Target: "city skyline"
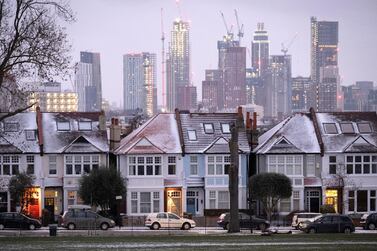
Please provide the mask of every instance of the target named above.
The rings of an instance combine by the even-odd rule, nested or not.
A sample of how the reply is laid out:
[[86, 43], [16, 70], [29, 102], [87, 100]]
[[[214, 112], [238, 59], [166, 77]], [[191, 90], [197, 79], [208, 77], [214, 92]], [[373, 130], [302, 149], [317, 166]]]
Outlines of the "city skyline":
[[[192, 70], [192, 77], [194, 86], [198, 87], [198, 100], [201, 100], [201, 83], [205, 78], [205, 69], [216, 68], [217, 58], [216, 42], [226, 34], [225, 28], [220, 15], [220, 11], [224, 12], [228, 25], [233, 24], [236, 33], [234, 13], [234, 9], [238, 10], [240, 21], [245, 26], [242, 46], [250, 47], [252, 36], [258, 22], [264, 22], [265, 28], [269, 33], [270, 47], [270, 54], [281, 54], [281, 42], [286, 44], [298, 33], [297, 37], [287, 53], [292, 55], [292, 77], [301, 76], [306, 77], [310, 75], [310, 16], [316, 16], [318, 20], [339, 21], [339, 66], [342, 85], [351, 85], [357, 81], [368, 80], [377, 82], [377, 76], [373, 69], [372, 59], [377, 55], [377, 49], [372, 45], [377, 39], [377, 35], [373, 33], [373, 23], [377, 23], [377, 17], [373, 15], [373, 11], [377, 6], [377, 2], [371, 1], [364, 1], [360, 4], [340, 1], [332, 1], [323, 8], [325, 1], [310, 2], [305, 4], [298, 1], [292, 1], [260, 3], [245, 1], [234, 1], [230, 3], [223, 1], [207, 1], [203, 3], [196, 1], [180, 1], [181, 16], [190, 21], [191, 32]], [[67, 28], [73, 47], [72, 53], [74, 61], [78, 61], [79, 51], [91, 51], [101, 53], [101, 60], [103, 84], [103, 98], [119, 103], [122, 98], [121, 93], [112, 91], [122, 87], [122, 55], [131, 52], [149, 51], [157, 54], [158, 103], [161, 104], [161, 39], [160, 10], [164, 7], [165, 48], [168, 48], [169, 34], [173, 21], [180, 15], [174, 1], [158, 1], [157, 3], [149, 1], [112, 1], [112, 4], [99, 0], [89, 2], [94, 12], [90, 13], [86, 10], [87, 1], [72, 2], [72, 9], [76, 12], [77, 22]], [[96, 29], [83, 33], [82, 30], [89, 25], [95, 25]], [[364, 35], [354, 38], [355, 30]], [[251, 63], [250, 55], [247, 55], [247, 68]], [[143, 9], [144, 19], [137, 15]], [[95, 14], [97, 10], [101, 10], [99, 19]], [[110, 13], [113, 18], [106, 19]], [[134, 21], [139, 18], [139, 22]]]

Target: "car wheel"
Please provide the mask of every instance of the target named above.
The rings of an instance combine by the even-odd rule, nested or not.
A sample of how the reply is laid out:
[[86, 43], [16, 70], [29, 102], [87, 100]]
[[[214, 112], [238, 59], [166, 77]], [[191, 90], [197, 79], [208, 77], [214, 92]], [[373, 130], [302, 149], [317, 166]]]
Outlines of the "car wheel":
[[350, 234], [351, 233], [351, 229], [347, 227], [344, 229], [344, 233], [346, 234]]
[[35, 230], [35, 228], [36, 228], [34, 224], [30, 224], [29, 226], [29, 230]]
[[4, 230], [5, 227], [4, 224], [0, 224], [0, 230]]
[[151, 227], [153, 230], [159, 230], [160, 226], [160, 224], [156, 222], [157, 223], [153, 223]]
[[70, 223], [67, 225], [67, 228], [70, 230], [74, 230], [76, 228], [75, 225], [76, 224]]
[[371, 230], [375, 230], [376, 229], [376, 225], [373, 223], [369, 223], [368, 225], [368, 229]]
[[266, 230], [267, 227], [266, 224], [262, 223], [260, 224], [259, 224], [258, 228], [259, 226], [259, 228], [262, 232]]
[[316, 229], [314, 228], [310, 228], [308, 232], [311, 234], [312, 234], [316, 233]]
[[191, 228], [190, 224], [186, 222], [186, 223], [183, 224], [182, 227], [183, 230], [189, 230]]
[[100, 226], [101, 230], [107, 230], [109, 227], [110, 226], [106, 223], [102, 223]]

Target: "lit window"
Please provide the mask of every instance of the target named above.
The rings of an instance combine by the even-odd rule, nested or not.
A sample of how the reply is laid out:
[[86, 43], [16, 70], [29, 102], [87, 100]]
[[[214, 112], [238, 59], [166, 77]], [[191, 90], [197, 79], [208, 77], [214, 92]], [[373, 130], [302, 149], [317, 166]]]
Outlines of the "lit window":
[[352, 123], [341, 123], [340, 126], [343, 133], [346, 133], [344, 134], [350, 133], [350, 134], [355, 132], [353, 127]]
[[88, 131], [92, 130], [92, 123], [89, 121], [79, 121], [78, 124], [79, 130], [82, 131]]
[[188, 130], [188, 137], [190, 141], [196, 141], [197, 139], [196, 131], [194, 130]]
[[338, 133], [337, 128], [335, 124], [336, 123], [323, 123], [323, 126], [326, 134], [336, 134]]
[[204, 130], [206, 134], [213, 134], [214, 132], [213, 124], [211, 123], [204, 123]]
[[372, 131], [372, 129], [369, 123], [357, 123], [358, 128], [360, 133], [371, 133]]
[[230, 125], [227, 123], [222, 123], [221, 126], [222, 132], [225, 133], [230, 133]]
[[70, 130], [70, 126], [69, 122], [65, 121], [63, 122], [57, 122], [57, 130], [60, 131], [68, 131]]

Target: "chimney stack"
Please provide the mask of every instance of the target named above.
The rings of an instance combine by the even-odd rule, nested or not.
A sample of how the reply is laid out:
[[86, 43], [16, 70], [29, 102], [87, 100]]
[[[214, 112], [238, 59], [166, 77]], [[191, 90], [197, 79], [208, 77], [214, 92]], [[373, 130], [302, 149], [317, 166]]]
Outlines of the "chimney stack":
[[106, 130], [106, 121], [105, 112], [103, 110], [100, 112], [99, 119], [99, 129], [102, 130]]
[[44, 152], [43, 147], [44, 142], [43, 135], [42, 115], [39, 105], [38, 107], [37, 105], [36, 110], [36, 118], [37, 128], [38, 142], [40, 151], [40, 155], [43, 156]]
[[110, 151], [114, 151], [115, 149], [119, 147], [120, 143], [121, 130], [121, 126], [119, 124], [119, 119], [117, 118], [113, 118], [111, 119], [110, 132]]

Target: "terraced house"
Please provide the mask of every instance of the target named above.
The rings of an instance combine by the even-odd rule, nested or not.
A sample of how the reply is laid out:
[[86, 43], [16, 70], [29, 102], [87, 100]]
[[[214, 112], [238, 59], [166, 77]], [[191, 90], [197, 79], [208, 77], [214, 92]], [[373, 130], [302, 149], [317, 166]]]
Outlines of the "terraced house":
[[94, 112], [90, 113], [41, 113], [38, 109], [37, 112], [21, 113], [10, 117], [1, 122], [0, 139], [0, 175], [3, 185], [0, 195], [0, 211], [14, 211], [16, 208], [10, 197], [7, 187], [10, 177], [22, 171], [34, 175], [35, 179], [34, 187], [30, 189], [33, 199], [26, 212], [35, 217], [40, 217], [42, 209], [46, 209], [55, 217], [60, 214], [71, 204], [78, 204], [82, 202], [77, 194], [79, 180], [82, 175], [102, 166], [106, 166], [108, 162], [108, 144], [104, 118], [103, 114]]
[[[204, 209], [229, 209], [228, 174], [230, 163], [230, 155], [228, 143], [230, 138], [230, 125], [243, 113], [193, 113], [176, 110], [175, 113], [157, 114], [122, 140], [115, 153], [118, 157], [118, 168], [126, 178], [127, 194], [127, 214], [137, 216], [145, 215], [152, 212], [169, 211], [181, 215], [186, 212], [195, 215], [204, 215]], [[246, 189], [248, 158], [250, 150], [245, 129], [239, 131], [239, 182], [240, 186], [239, 195], [239, 208], [246, 208]]]
[[337, 212], [348, 213], [367, 213], [376, 212], [377, 172], [377, 116], [375, 112], [351, 112], [317, 113], [311, 109], [309, 113], [297, 113], [284, 120], [264, 134], [260, 136], [258, 148], [256, 148], [258, 172], [274, 172], [283, 173], [291, 178], [293, 186], [293, 194], [291, 198], [280, 201], [279, 210], [283, 215], [295, 210], [306, 210], [310, 212], [318, 212], [321, 204], [332, 204]]

